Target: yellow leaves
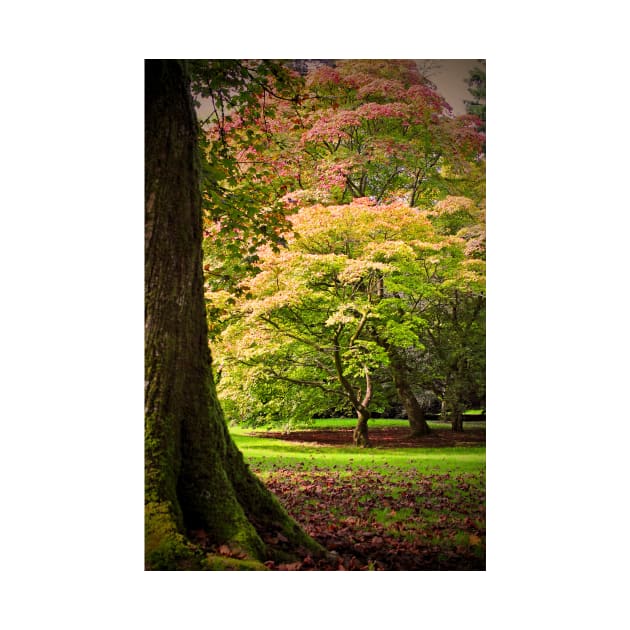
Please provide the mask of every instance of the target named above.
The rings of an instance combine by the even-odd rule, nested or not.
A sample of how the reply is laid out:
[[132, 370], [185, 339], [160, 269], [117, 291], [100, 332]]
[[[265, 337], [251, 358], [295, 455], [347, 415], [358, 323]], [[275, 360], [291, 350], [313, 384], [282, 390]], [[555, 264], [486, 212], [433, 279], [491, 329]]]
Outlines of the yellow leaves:
[[408, 258], [413, 256], [413, 249], [407, 244], [400, 240], [394, 240], [383, 242], [369, 242], [365, 248], [364, 253], [364, 257], [374, 260], [391, 260], [395, 258]]
[[207, 290], [205, 294], [206, 301], [216, 308], [227, 308], [229, 304], [233, 301], [233, 296], [231, 292], [225, 290], [213, 291]]
[[408, 242], [409, 244], [419, 250], [426, 250], [439, 251], [444, 248], [444, 243], [440, 242], [427, 242], [419, 240], [413, 240]]
[[355, 309], [352, 304], [341, 304], [338, 308], [325, 322], [326, 326], [333, 326], [340, 324], [350, 323], [356, 320]]
[[353, 284], [370, 275], [374, 271], [379, 271], [383, 273], [387, 272], [391, 270], [391, 266], [383, 263], [367, 260], [361, 260], [351, 259], [346, 262], [345, 267], [338, 275], [339, 281], [344, 284]]
[[486, 265], [485, 261], [478, 259], [467, 259], [462, 262], [462, 264], [464, 267], [471, 271], [482, 274], [485, 273]]
[[294, 305], [299, 302], [299, 298], [295, 291], [291, 290], [282, 290], [267, 296], [261, 299], [255, 300], [246, 304], [247, 312], [254, 316], [258, 316], [263, 315], [281, 307]]
[[460, 264], [455, 274], [458, 284], [461, 285], [478, 290], [485, 290], [485, 272], [486, 266], [485, 261], [478, 259], [464, 259]]
[[390, 204], [376, 204], [374, 199], [362, 198], [341, 206], [328, 206], [316, 205], [304, 208], [290, 218], [294, 229], [300, 236], [296, 242], [297, 247], [308, 250], [315, 240], [319, 244], [327, 241], [330, 251], [348, 251], [350, 247], [357, 256], [367, 243], [395, 240], [407, 241], [423, 237], [430, 237], [433, 233], [433, 228], [426, 214], [414, 208], [410, 208], [405, 202], [395, 201]]
[[234, 357], [244, 361], [255, 359], [261, 356], [265, 356], [281, 347], [283, 343], [274, 330], [260, 325], [253, 320], [244, 320], [240, 324], [235, 324], [222, 334], [220, 346], [222, 350], [218, 357]]
[[462, 196], [447, 196], [446, 198], [438, 202], [434, 206], [434, 210], [439, 213], [450, 213], [462, 210], [472, 210], [475, 206], [474, 202], [469, 198]]

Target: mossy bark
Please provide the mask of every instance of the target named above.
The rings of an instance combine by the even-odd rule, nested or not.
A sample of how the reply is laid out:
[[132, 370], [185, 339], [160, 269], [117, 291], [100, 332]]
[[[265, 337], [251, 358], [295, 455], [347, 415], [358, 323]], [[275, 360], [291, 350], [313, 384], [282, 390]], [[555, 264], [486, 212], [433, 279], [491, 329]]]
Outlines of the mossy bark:
[[218, 565], [206, 559], [206, 551], [191, 543], [187, 532], [202, 529], [211, 546], [227, 544], [231, 549], [240, 549], [257, 562], [278, 556], [263, 540], [262, 534], [281, 531], [289, 541], [281, 552], [289, 557], [306, 549], [315, 553], [324, 551], [286, 514], [280, 503], [249, 470], [229, 435], [216, 394], [211, 367], [203, 289], [202, 252], [202, 226], [196, 120], [184, 63], [172, 60], [148, 60], [145, 65], [145, 558], [147, 569], [210, 569]]

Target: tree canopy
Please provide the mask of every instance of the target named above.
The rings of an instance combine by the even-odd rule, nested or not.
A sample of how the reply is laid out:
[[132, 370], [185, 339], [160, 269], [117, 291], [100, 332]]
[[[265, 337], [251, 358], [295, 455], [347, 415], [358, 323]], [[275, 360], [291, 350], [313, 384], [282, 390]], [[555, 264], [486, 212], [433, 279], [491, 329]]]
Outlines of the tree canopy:
[[207, 80], [199, 92], [212, 100], [212, 114], [204, 126], [203, 141], [209, 161], [227, 156], [228, 172], [218, 192], [206, 187], [204, 263], [209, 331], [219, 358], [220, 391], [232, 418], [250, 422], [291, 422], [301, 415], [352, 410], [359, 416], [354, 441], [368, 445], [367, 421], [373, 410], [384, 408], [383, 380], [392, 377], [415, 431], [428, 431], [412, 389], [430, 391], [446, 401], [458, 389], [455, 419], [470, 387], [464, 388], [452, 354], [463, 303], [475, 296], [474, 318], [483, 316], [485, 217], [484, 136], [475, 115], [457, 116], [414, 62], [403, 60], [343, 60], [310, 68], [303, 76], [288, 67], [263, 64], [260, 77], [252, 74], [252, 62], [220, 62], [219, 71], [230, 75], [230, 84], [253, 83], [254, 91], [236, 103]]
[[[258, 415], [267, 418], [274, 413], [286, 420], [305, 410], [298, 403], [305, 387], [318, 389], [317, 396], [306, 395], [310, 404], [332, 408], [344, 401], [361, 417], [367, 415], [375, 401], [374, 372], [401, 361], [402, 352], [414, 349], [425, 355], [430, 345], [447, 354], [454, 340], [445, 332], [449, 325], [442, 311], [452, 302], [474, 297], [484, 301], [485, 266], [478, 224], [484, 213], [466, 198], [448, 198], [429, 211], [416, 209], [401, 201], [385, 205], [363, 198], [344, 205], [305, 207], [291, 217], [292, 233], [287, 235], [288, 248], [275, 253], [270, 247], [260, 249], [260, 274], [241, 282], [242, 297], [228, 309], [216, 347], [218, 357], [226, 366], [222, 371], [221, 391], [244, 420]], [[273, 393], [268, 381], [283, 381], [284, 397], [261, 414]], [[215, 308], [225, 307], [231, 296], [226, 292], [208, 292], [207, 297]], [[357, 443], [367, 442], [367, 430], [358, 428], [355, 437]], [[295, 394], [286, 397], [287, 383], [294, 386]], [[244, 391], [241, 386], [244, 380], [250, 386]], [[256, 400], [258, 390], [263, 397]]]
[[[415, 433], [428, 431], [418, 393], [426, 390], [439, 397], [454, 430], [460, 430], [463, 408], [484, 396], [485, 230], [484, 136], [474, 115], [456, 116], [414, 62], [403, 60], [342, 60], [300, 73], [284, 62], [265, 60], [200, 60], [189, 62], [147, 61], [146, 104], [146, 452], [146, 555], [148, 568], [213, 568], [217, 548], [228, 548], [232, 557], [257, 562], [324, 550], [301, 530], [245, 464], [227, 429], [222, 404], [232, 420], [290, 422], [336, 411], [356, 414], [355, 444], [369, 447], [368, 420], [397, 393]], [[207, 120], [195, 121], [192, 96], [210, 104]]]

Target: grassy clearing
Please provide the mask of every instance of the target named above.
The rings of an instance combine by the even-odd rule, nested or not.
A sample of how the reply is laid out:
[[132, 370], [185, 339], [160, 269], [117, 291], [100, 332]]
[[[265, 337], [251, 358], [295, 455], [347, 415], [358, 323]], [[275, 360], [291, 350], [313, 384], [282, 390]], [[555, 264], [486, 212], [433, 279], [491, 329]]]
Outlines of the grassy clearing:
[[[248, 429], [232, 429], [233, 437], [254, 472], [260, 476], [307, 532], [329, 549], [339, 553], [340, 568], [355, 570], [367, 567], [395, 570], [483, 570], [485, 566], [485, 446], [362, 449], [350, 446], [321, 446], [250, 435]], [[314, 428], [353, 428], [352, 419], [316, 421]], [[375, 420], [370, 426], [392, 426], [392, 421], [406, 427], [404, 421]]]
[[312, 444], [300, 444], [277, 439], [245, 435], [246, 430], [238, 429], [232, 431], [232, 437], [250, 465], [258, 470], [263, 479], [266, 473], [278, 468], [297, 467], [304, 469], [321, 468], [352, 469], [361, 467], [381, 470], [393, 474], [396, 468], [406, 470], [411, 468], [428, 473], [443, 472], [478, 472], [485, 469], [485, 447], [366, 449], [350, 446], [344, 447], [316, 446]]

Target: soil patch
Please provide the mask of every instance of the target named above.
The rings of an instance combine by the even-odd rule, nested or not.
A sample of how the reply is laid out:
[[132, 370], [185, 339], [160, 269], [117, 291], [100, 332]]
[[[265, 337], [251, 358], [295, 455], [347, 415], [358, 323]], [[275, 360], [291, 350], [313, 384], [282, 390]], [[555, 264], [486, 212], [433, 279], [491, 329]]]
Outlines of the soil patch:
[[[454, 432], [449, 429], [434, 429], [429, 436], [411, 437], [409, 428], [403, 427], [380, 428], [369, 428], [369, 438], [373, 448], [407, 448], [485, 445], [485, 429], [466, 429], [461, 433]], [[279, 432], [262, 432], [250, 434], [259, 437], [279, 439], [294, 442], [316, 444], [323, 446], [353, 446], [352, 429], [335, 429], [333, 430], [312, 430], [292, 431], [287, 433]]]

